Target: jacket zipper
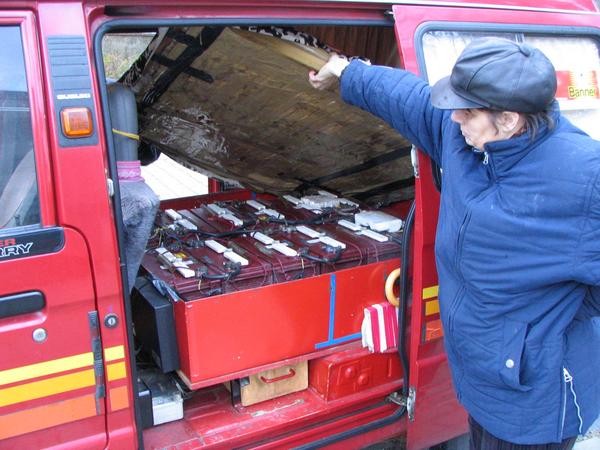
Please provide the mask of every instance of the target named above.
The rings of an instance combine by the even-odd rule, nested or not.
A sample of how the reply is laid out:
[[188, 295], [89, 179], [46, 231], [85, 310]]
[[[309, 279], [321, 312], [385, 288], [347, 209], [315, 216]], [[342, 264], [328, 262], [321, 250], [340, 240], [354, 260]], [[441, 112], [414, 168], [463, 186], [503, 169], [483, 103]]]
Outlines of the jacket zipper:
[[566, 408], [567, 384], [567, 379], [568, 371], [563, 366], [563, 379], [564, 383], [562, 385], [562, 389], [563, 395], [562, 402], [561, 421], [560, 434], [559, 439], [562, 440], [564, 433], [564, 428], [566, 412]]
[[457, 245], [455, 259], [455, 266], [459, 274], [462, 281], [462, 284], [460, 288], [452, 302], [449, 314], [448, 323], [449, 321], [449, 331], [452, 332], [455, 315], [455, 311], [465, 290], [465, 282], [464, 277], [460, 268], [460, 261], [462, 253], [462, 248], [464, 240], [464, 232], [466, 227], [470, 221], [472, 211], [470, 207], [473, 203], [479, 200], [484, 196], [490, 193], [496, 187], [495, 178], [495, 168], [488, 152], [485, 150], [483, 164], [487, 166], [491, 173], [494, 183], [492, 184], [469, 202], [466, 207], [467, 211], [458, 232]]
[[563, 378], [564, 382], [563, 391], [563, 403], [561, 425], [561, 440], [564, 435], [564, 427], [566, 415], [567, 389], [567, 385], [568, 385], [573, 396], [574, 403], [576, 407], [579, 422], [579, 426], [578, 430], [579, 434], [582, 434], [583, 419], [582, 418], [580, 408], [577, 399], [573, 384], [573, 378], [566, 367], [563, 366]]
[[[472, 211], [470, 207], [473, 203], [478, 201], [482, 198], [490, 193], [495, 189], [496, 185], [495, 166], [494, 168], [493, 162], [488, 152], [485, 152], [485, 156], [483, 162], [483, 164], [487, 166], [492, 176], [493, 182], [477, 196], [470, 200], [466, 207], [467, 211], [460, 227], [457, 240], [457, 244], [455, 260], [455, 265], [458, 270], [459, 267], [460, 259], [462, 252], [462, 246], [464, 239], [465, 229], [470, 220]], [[464, 279], [462, 275], [462, 271], [459, 270], [461, 278], [464, 283]]]

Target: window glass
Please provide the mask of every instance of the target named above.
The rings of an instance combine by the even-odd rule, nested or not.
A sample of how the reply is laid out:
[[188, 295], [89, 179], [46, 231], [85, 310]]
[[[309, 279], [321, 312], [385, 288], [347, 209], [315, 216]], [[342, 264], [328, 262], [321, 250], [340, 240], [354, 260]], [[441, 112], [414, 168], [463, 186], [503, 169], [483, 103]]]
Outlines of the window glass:
[[600, 60], [598, 42], [590, 38], [559, 36], [526, 36], [523, 41], [540, 49], [549, 57], [555, 67], [557, 75], [557, 97], [562, 112], [568, 119], [595, 139], [600, 139], [600, 129], [598, 125], [600, 121], [600, 98], [598, 86], [598, 79], [600, 72]]
[[563, 115], [595, 139], [600, 139], [600, 129], [597, 125], [600, 120], [600, 98], [598, 86], [600, 75], [600, 57], [598, 43], [593, 38], [561, 35], [539, 35], [523, 33], [503, 33], [448, 31], [432, 31], [423, 35], [423, 49], [428, 79], [431, 85], [443, 77], [449, 75], [456, 60], [464, 48], [471, 40], [486, 36], [495, 36], [529, 44], [542, 50], [552, 62], [556, 70], [558, 87], [556, 96]]
[[0, 228], [6, 228], [40, 224], [40, 212], [33, 143], [31, 116], [20, 28], [16, 26], [0, 26], [0, 84], [0, 168]]

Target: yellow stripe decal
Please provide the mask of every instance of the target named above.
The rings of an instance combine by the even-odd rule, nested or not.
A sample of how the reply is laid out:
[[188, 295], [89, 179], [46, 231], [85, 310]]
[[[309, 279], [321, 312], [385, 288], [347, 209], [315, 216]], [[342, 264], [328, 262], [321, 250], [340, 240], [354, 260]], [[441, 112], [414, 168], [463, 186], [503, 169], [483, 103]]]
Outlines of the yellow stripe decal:
[[53, 374], [70, 370], [76, 369], [93, 365], [93, 354], [91, 352], [81, 354], [57, 359], [29, 365], [11, 369], [0, 371], [0, 386], [16, 382]]
[[120, 363], [109, 364], [107, 367], [107, 373], [108, 381], [112, 381], [127, 377], [126, 376], [126, 371], [125, 362], [118, 362]]
[[108, 362], [124, 358], [124, 347], [125, 346], [121, 345], [120, 346], [110, 347], [105, 349], [104, 352], [105, 361]]
[[0, 407], [35, 399], [41, 398], [73, 390], [95, 385], [95, 377], [93, 369], [86, 370], [43, 380], [20, 385], [4, 389], [0, 389]]
[[425, 315], [427, 316], [439, 313], [439, 301], [435, 300], [424, 303], [426, 304], [425, 305]]
[[422, 297], [424, 300], [436, 297], [438, 296], [439, 287], [438, 285], [426, 288], [423, 289]]

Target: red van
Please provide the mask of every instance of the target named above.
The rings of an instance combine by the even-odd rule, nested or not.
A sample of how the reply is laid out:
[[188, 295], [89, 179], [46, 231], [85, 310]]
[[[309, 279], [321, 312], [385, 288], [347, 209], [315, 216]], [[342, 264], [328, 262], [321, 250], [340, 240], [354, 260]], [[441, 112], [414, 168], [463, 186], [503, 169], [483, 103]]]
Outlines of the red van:
[[[361, 448], [394, 437], [410, 450], [453, 445], [451, 440], [467, 432], [466, 414], [454, 397], [443, 346], [433, 245], [438, 213], [440, 169], [402, 137], [377, 120], [342, 103], [336, 90], [318, 92], [309, 87], [306, 75], [333, 51], [411, 70], [432, 83], [448, 74], [461, 49], [472, 39], [491, 34], [529, 43], [545, 51], [557, 69], [558, 97], [563, 113], [593, 137], [599, 138], [600, 14], [593, 0], [499, 0], [492, 3], [436, 1], [242, 1], [9, 0], [0, 4], [0, 339], [0, 448], [222, 449], [243, 448]], [[208, 195], [160, 201], [141, 177], [140, 164], [151, 164], [160, 152], [210, 178]]]

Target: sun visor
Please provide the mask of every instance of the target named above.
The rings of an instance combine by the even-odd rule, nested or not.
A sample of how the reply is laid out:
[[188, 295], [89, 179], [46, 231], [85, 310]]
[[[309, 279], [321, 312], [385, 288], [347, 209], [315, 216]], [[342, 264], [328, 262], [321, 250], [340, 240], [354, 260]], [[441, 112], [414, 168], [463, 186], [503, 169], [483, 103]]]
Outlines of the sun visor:
[[[278, 194], [290, 193], [316, 187], [372, 203], [384, 203], [413, 197], [414, 180], [411, 167], [409, 142], [379, 119], [343, 102], [337, 90], [317, 91], [307, 81], [309, 68], [318, 68], [327, 60], [331, 49], [311, 35], [288, 29], [266, 27], [245, 29], [222, 27], [170, 28], [165, 36], [138, 60], [121, 81], [135, 91], [140, 113], [140, 134], [143, 144], [153, 146], [187, 167], [218, 178], [237, 181], [247, 188]], [[354, 27], [354, 42], [360, 41], [360, 27]]]

